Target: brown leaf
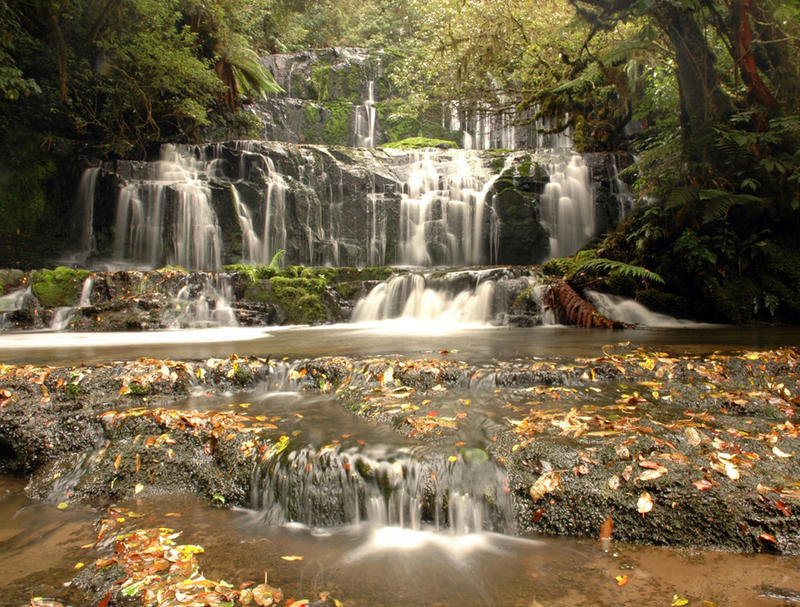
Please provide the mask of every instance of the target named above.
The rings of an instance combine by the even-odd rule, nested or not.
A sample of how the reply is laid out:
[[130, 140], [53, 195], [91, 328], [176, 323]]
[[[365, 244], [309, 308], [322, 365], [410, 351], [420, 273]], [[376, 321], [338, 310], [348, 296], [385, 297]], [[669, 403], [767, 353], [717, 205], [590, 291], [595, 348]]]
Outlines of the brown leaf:
[[709, 490], [713, 487], [713, 484], [709, 481], [705, 479], [701, 479], [693, 482], [693, 486], [700, 491], [704, 491]]
[[606, 519], [601, 526], [598, 539], [601, 541], [609, 541], [612, 539], [613, 531], [613, 522], [612, 517], [610, 514]]
[[255, 602], [259, 607], [268, 607], [279, 604], [283, 599], [283, 594], [281, 589], [272, 587], [265, 584], [260, 584], [252, 589], [252, 595]]
[[539, 500], [545, 495], [556, 491], [561, 488], [560, 477], [560, 473], [552, 471], [542, 474], [531, 487], [529, 491], [531, 498], [535, 501]]

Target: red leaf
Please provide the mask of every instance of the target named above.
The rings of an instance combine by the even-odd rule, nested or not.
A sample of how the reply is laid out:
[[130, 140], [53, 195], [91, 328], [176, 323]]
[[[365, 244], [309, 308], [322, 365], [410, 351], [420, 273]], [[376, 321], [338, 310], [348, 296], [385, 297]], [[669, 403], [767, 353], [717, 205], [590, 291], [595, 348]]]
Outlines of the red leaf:
[[761, 540], [769, 542], [773, 544], [777, 545], [777, 540], [771, 535], [766, 533], [762, 533], [757, 537]]
[[541, 519], [545, 511], [545, 508], [541, 508], [536, 511], [534, 515], [533, 520], [534, 523], [538, 523]]
[[108, 607], [108, 606], [110, 599], [110, 593], [107, 593], [103, 599], [97, 604], [97, 607]]

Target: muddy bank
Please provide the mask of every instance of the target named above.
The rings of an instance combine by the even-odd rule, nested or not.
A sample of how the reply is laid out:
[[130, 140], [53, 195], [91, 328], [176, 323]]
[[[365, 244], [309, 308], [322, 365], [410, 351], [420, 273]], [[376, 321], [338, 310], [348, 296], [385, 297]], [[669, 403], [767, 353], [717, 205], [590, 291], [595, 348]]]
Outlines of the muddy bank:
[[31, 476], [29, 492], [36, 497], [103, 504], [129, 497], [191, 491], [216, 504], [251, 505], [254, 471], [302, 445], [306, 438], [294, 432], [286, 417], [265, 417], [242, 407], [197, 411], [171, 407], [184, 396], [270, 390], [293, 390], [329, 395], [354, 414], [392, 427], [415, 443], [433, 448], [445, 467], [488, 460], [496, 462], [508, 472], [508, 490], [514, 499], [517, 531], [597, 537], [645, 543], [800, 554], [797, 511], [800, 506], [800, 445], [794, 420], [800, 389], [796, 377], [798, 354], [792, 350], [682, 358], [621, 346], [607, 349], [604, 357], [574, 361], [542, 360], [478, 366], [462, 363], [445, 351], [438, 360], [325, 358], [290, 362], [251, 358], [197, 361], [142, 360], [85, 367], [0, 367], [0, 436], [3, 471]]

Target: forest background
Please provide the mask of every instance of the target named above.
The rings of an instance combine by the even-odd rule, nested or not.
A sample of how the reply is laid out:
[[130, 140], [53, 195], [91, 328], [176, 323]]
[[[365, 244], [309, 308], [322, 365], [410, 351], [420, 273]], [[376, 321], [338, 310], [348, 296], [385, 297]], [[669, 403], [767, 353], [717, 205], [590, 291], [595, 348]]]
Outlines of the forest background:
[[[258, 60], [264, 54], [327, 46], [356, 46], [385, 51], [396, 57], [391, 78], [406, 94], [394, 117], [415, 119], [441, 110], [441, 103], [456, 101], [462, 107], [511, 108], [551, 120], [555, 128], [572, 126], [578, 151], [620, 151], [635, 160], [625, 173], [640, 203], [624, 224], [571, 259], [551, 262], [548, 267], [579, 286], [601, 280], [615, 292], [636, 296], [655, 309], [731, 322], [758, 320], [800, 322], [800, 4], [795, 0], [398, 0], [0, 0], [0, 239], [16, 251], [40, 244], [59, 232], [60, 218], [73, 200], [80, 158], [151, 158], [161, 143], [253, 136], [255, 125], [244, 104], [279, 89]], [[657, 290], [622, 268], [643, 266], [663, 276], [667, 286]]]

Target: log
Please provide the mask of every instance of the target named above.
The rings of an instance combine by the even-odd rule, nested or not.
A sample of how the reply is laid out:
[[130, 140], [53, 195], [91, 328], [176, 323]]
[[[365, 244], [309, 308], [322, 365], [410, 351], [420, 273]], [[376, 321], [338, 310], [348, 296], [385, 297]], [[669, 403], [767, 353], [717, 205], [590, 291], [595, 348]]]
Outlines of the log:
[[608, 328], [619, 329], [624, 328], [624, 324], [610, 319], [603, 315], [589, 302], [580, 295], [563, 279], [551, 279], [544, 297], [544, 304], [546, 308], [554, 311], [560, 321], [586, 328]]

